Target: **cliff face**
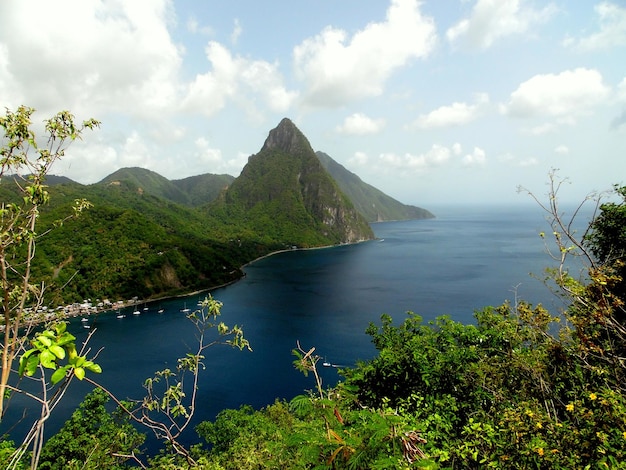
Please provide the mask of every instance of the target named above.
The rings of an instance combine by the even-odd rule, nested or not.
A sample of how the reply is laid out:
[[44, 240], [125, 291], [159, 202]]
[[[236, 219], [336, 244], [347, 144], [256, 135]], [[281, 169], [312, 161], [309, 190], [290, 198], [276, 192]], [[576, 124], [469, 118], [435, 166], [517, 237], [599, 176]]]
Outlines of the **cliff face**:
[[371, 239], [374, 235], [366, 220], [362, 217], [321, 164], [306, 138], [289, 119], [284, 118], [269, 134], [261, 150], [251, 157], [239, 176], [216, 203], [217, 210], [226, 211], [229, 217], [245, 217], [251, 229], [286, 244], [307, 246], [349, 243]]

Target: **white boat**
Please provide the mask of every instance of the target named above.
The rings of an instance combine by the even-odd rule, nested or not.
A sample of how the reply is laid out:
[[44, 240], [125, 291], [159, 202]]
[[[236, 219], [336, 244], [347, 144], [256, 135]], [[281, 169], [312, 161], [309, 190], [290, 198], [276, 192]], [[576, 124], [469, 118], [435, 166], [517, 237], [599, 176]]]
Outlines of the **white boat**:
[[158, 311], [158, 313], [163, 313], [164, 311], [164, 309], [163, 308], [159, 308]]
[[136, 308], [133, 312], [133, 315], [139, 315], [142, 313], [138, 310]]
[[120, 312], [118, 312], [116, 316], [116, 318], [120, 319], [125, 317], [125, 314], [123, 314]]
[[87, 322], [88, 320], [88, 318], [83, 317], [82, 319], [81, 317], [81, 322]]
[[184, 307], [185, 308], [181, 309], [181, 312], [186, 313], [190, 312], [190, 308], [188, 308], [187, 309], [186, 304], [185, 302]]

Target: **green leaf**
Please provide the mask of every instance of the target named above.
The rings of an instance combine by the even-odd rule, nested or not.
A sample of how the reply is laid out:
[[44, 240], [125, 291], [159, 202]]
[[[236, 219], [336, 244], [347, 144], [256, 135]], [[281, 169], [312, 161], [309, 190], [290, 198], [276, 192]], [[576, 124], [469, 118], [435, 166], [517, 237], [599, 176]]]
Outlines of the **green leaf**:
[[30, 377], [31, 376], [35, 373], [39, 364], [39, 359], [40, 359], [38, 354], [34, 354], [36, 355], [31, 355], [28, 359], [25, 368], [25, 374]]
[[56, 362], [55, 364], [56, 359], [55, 355], [53, 353], [46, 349], [47, 350], [43, 350], [39, 356], [40, 362], [43, 367], [51, 369], [55, 369], [56, 367]]
[[36, 349], [31, 349], [27, 351], [21, 356], [19, 363], [19, 368], [18, 372], [21, 377], [24, 373], [26, 369], [28, 362], [29, 358], [31, 357], [33, 353], [38, 352]]
[[61, 347], [57, 345], [53, 345], [49, 347], [49, 350], [59, 359], [63, 359], [65, 356], [65, 350]]
[[99, 364], [91, 363], [89, 365], [85, 365], [86, 368], [90, 371], [94, 373], [101, 373], [102, 371], [102, 369], [100, 365]]
[[78, 367], [74, 369], [74, 373], [76, 377], [80, 380], [83, 380], [85, 376], [85, 369], [82, 368], [82, 367]]
[[50, 347], [52, 344], [52, 340], [48, 337], [42, 334], [43, 335], [38, 335], [36, 339], [40, 342], [46, 347]]
[[62, 367], [58, 369], [52, 374], [52, 375], [50, 380], [53, 385], [57, 384], [60, 381], [65, 377], [67, 372], [67, 368], [66, 367]]

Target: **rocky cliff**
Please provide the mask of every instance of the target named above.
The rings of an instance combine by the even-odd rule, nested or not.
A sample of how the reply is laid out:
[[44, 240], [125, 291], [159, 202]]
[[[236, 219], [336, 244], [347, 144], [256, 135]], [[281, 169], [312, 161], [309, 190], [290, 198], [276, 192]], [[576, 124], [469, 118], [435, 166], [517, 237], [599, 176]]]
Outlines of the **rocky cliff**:
[[269, 134], [260, 151], [250, 157], [241, 174], [222, 195], [211, 208], [212, 213], [221, 213], [232, 220], [246, 220], [251, 230], [282, 243], [300, 246], [313, 246], [356, 242], [371, 239], [375, 236], [367, 222], [321, 164], [306, 137], [289, 119], [285, 118]]

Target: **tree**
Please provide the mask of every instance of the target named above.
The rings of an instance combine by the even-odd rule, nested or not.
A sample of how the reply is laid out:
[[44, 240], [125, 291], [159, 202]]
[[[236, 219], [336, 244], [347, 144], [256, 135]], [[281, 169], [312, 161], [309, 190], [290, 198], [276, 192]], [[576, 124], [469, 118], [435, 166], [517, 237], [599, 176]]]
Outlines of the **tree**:
[[[51, 228], [41, 230], [38, 224], [40, 208], [49, 202], [49, 195], [44, 182], [53, 164], [63, 156], [68, 145], [73, 141], [80, 138], [84, 130], [97, 128], [100, 122], [90, 119], [77, 126], [73, 115], [65, 110], [44, 121], [46, 141], [40, 144], [33, 131], [31, 117], [35, 110], [21, 105], [14, 113], [7, 109], [0, 121], [3, 133], [0, 151], [0, 181], [8, 179], [16, 198], [0, 203], [0, 269], [2, 328], [0, 391], [0, 419], [4, 418], [7, 405], [13, 393], [23, 393], [41, 405], [41, 414], [10, 461], [16, 466], [28, 447], [33, 446], [31, 466], [36, 468], [43, 441], [44, 423], [63, 395], [65, 389], [74, 376], [82, 380], [86, 370], [99, 373], [99, 367], [77, 351], [73, 336], [65, 330], [65, 324], [54, 317], [47, 316], [41, 307], [45, 286], [33, 284], [31, 269], [37, 243]], [[27, 392], [19, 383], [17, 376], [31, 378], [40, 384], [40, 393]], [[90, 206], [87, 201], [80, 199], [75, 201], [73, 212], [55, 223], [61, 224]], [[43, 323], [43, 331], [34, 335], [34, 326]], [[15, 362], [21, 355], [19, 369], [15, 369]], [[46, 370], [54, 371], [48, 380]]]
[[[197, 386], [200, 371], [204, 369], [203, 360], [205, 350], [218, 344], [225, 344], [240, 350], [252, 350], [248, 341], [244, 337], [243, 330], [238, 326], [229, 327], [223, 322], [216, 321], [221, 314], [222, 303], [209, 295], [201, 302], [201, 307], [187, 315], [196, 328], [197, 350], [177, 360], [177, 367], [173, 370], [168, 368], [155, 373], [154, 377], [146, 379], [144, 383], [146, 394], [143, 399], [132, 402], [122, 402], [104, 387], [88, 377], [85, 380], [106, 393], [133, 422], [152, 431], [157, 438], [166, 445], [166, 450], [178, 458], [182, 458], [188, 467], [195, 468], [198, 464], [192, 451], [180, 442], [180, 437], [190, 424], [196, 408]], [[131, 456], [140, 466], [144, 465], [135, 455]], [[217, 337], [210, 337], [210, 332], [217, 333]]]
[[129, 455], [134, 455], [138, 447], [143, 443], [145, 436], [139, 433], [133, 426], [128, 423], [128, 418], [124, 414], [119, 412], [111, 414], [106, 410], [105, 405], [110, 399], [105, 392], [97, 388], [88, 394], [78, 408], [66, 422], [58, 433], [48, 439], [43, 447], [38, 469], [63, 470], [68, 468], [95, 469], [101, 468], [114, 469], [122, 468], [123, 462], [127, 460]]
[[[598, 367], [603, 371], [613, 387], [626, 391], [626, 271], [626, 187], [614, 186], [614, 194], [623, 200], [618, 203], [601, 203], [606, 194], [591, 194], [567, 218], [559, 206], [559, 191], [566, 180], [557, 178], [556, 172], [552, 171], [549, 176], [548, 204], [544, 204], [534, 195], [526, 190], [544, 210], [551, 225], [554, 244], [557, 250], [552, 257], [559, 262], [557, 268], [548, 270], [548, 278], [557, 285], [567, 304], [566, 317], [574, 325], [579, 357], [591, 371]], [[584, 233], [579, 235], [573, 228], [574, 222], [584, 204], [591, 201], [594, 205], [592, 219]], [[570, 273], [570, 266], [582, 263], [582, 275]], [[576, 258], [580, 263], [572, 263], [570, 258]]]
[[[44, 425], [73, 379], [86, 380], [112, 399], [129, 419], [152, 430], [158, 438], [164, 441], [173, 453], [184, 458], [189, 465], [195, 465], [192, 453], [177, 440], [190, 423], [196, 407], [198, 374], [203, 368], [203, 352], [209, 347], [223, 342], [239, 349], [251, 349], [240, 328], [215, 321], [221, 312], [222, 303], [209, 296], [198, 310], [187, 316], [197, 328], [198, 350], [179, 359], [176, 370], [164, 369], [145, 382], [146, 397], [134, 403], [122, 402], [88, 376], [88, 372], [101, 373], [100, 366], [87, 356], [89, 338], [94, 334], [92, 330], [79, 352], [76, 346], [76, 338], [67, 331], [63, 315], [50, 314], [43, 306], [44, 284], [34, 284], [32, 270], [37, 244], [53, 227], [41, 229], [39, 221], [40, 209], [51, 200], [45, 182], [53, 163], [63, 156], [68, 145], [81, 137], [84, 130], [97, 128], [100, 122], [90, 119], [78, 126], [70, 112], [64, 111], [45, 121], [46, 143], [40, 144], [32, 128], [33, 109], [22, 106], [15, 112], [7, 111], [0, 124], [4, 131], [0, 153], [0, 184], [7, 184], [1, 179], [8, 178], [12, 196], [0, 205], [0, 282], [2, 286], [2, 371], [0, 377], [0, 421], [4, 416], [11, 397], [18, 392], [38, 403], [41, 410], [21, 444], [14, 448], [5, 440], [0, 447], [0, 455], [7, 468], [22, 468], [25, 454], [31, 450], [30, 468], [37, 468], [44, 444]], [[72, 213], [54, 222], [57, 227], [92, 205], [83, 199], [76, 199]], [[96, 394], [88, 398], [78, 416], [89, 410], [100, 410], [101, 395]], [[82, 459], [87, 451], [82, 443], [72, 459]], [[39, 391], [21, 385], [22, 380], [34, 381]], [[218, 337], [211, 340], [207, 335], [214, 328]], [[80, 420], [68, 423], [70, 428], [84, 422]], [[138, 464], [143, 465], [135, 455], [119, 456], [135, 459]], [[52, 448], [59, 448], [59, 443], [53, 440]], [[114, 446], [106, 451], [116, 453]], [[185, 378], [191, 376], [188, 387]]]

